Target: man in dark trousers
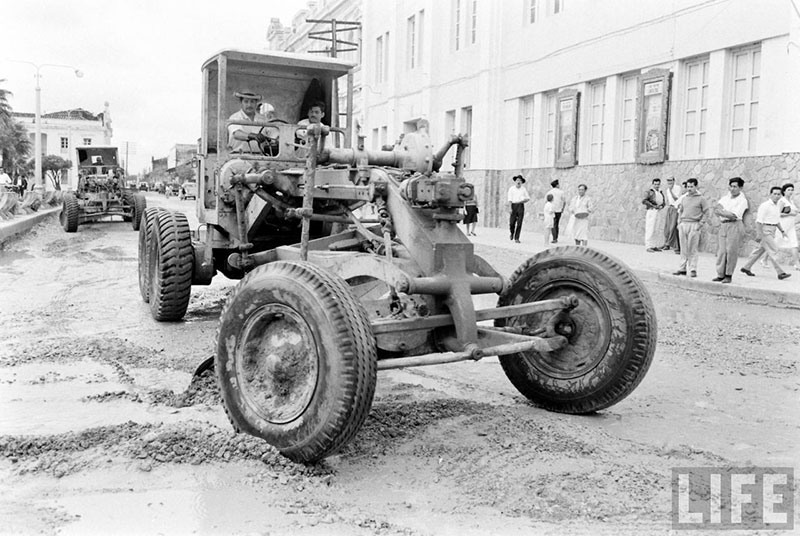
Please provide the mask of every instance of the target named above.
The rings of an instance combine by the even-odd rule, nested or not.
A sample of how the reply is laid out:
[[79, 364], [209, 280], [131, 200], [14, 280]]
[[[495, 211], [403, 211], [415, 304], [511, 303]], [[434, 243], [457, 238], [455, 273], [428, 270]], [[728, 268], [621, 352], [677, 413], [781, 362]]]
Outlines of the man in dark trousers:
[[508, 203], [510, 207], [510, 219], [509, 223], [510, 229], [510, 239], [518, 243], [521, 241], [519, 240], [524, 216], [524, 205], [531, 199], [527, 191], [523, 186], [526, 181], [522, 175], [515, 175], [512, 179], [515, 184], [508, 189]]
[[566, 202], [564, 192], [559, 186], [559, 181], [556, 179], [550, 182], [552, 188], [546, 193], [553, 196], [552, 202], [554, 211], [554, 215], [552, 231], [552, 243], [557, 243], [559, 235], [559, 224]]

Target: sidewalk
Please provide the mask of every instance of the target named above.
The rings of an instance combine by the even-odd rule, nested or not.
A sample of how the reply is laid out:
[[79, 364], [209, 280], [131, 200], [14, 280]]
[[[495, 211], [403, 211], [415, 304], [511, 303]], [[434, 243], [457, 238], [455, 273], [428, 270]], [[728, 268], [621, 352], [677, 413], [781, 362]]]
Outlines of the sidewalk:
[[[740, 258], [731, 284], [723, 284], [710, 281], [716, 276], [715, 255], [708, 253], [700, 253], [696, 278], [672, 275], [679, 267], [680, 257], [671, 251], [649, 253], [640, 245], [589, 239], [589, 246], [616, 258], [629, 266], [645, 281], [657, 281], [712, 294], [742, 298], [749, 301], [771, 305], [779, 304], [800, 309], [800, 272], [787, 265], [782, 266], [792, 277], [779, 281], [773, 268], [763, 268], [759, 261], [751, 268], [757, 277], [750, 277], [738, 271], [746, 259]], [[510, 241], [507, 228], [495, 228], [477, 227], [475, 236], [469, 237], [473, 243], [533, 254], [545, 249], [542, 233], [538, 232], [527, 232], [523, 229], [519, 244]], [[549, 247], [575, 244], [565, 236], [559, 236], [559, 243]]]
[[52, 207], [44, 204], [38, 211], [28, 214], [21, 214], [7, 220], [0, 220], [0, 247], [15, 236], [26, 232], [36, 225], [51, 216], [58, 216], [61, 210], [61, 206]]

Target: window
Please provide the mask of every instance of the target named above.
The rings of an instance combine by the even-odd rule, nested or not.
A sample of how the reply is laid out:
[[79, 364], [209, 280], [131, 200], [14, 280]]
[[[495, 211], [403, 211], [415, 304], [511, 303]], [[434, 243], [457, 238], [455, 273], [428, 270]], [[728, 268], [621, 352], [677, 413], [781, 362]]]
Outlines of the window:
[[69, 149], [69, 141], [68, 137], [62, 137], [64, 136], [60, 137], [60, 148], [63, 150]]
[[548, 0], [548, 14], [553, 15], [559, 14], [559, 13], [563, 12], [565, 0]]
[[604, 141], [605, 115], [605, 82], [590, 85], [589, 92], [590, 101], [589, 105], [589, 163], [599, 163], [603, 161]]
[[537, 22], [538, 18], [538, 4], [539, 4], [538, 0], [528, 0], [529, 4], [527, 9], [528, 21], [532, 24]]
[[522, 167], [532, 167], [534, 164], [534, 138], [533, 134], [534, 122], [534, 98], [530, 96], [525, 98], [521, 99], [520, 105], [521, 107], [520, 114], [522, 125], [521, 124], [522, 140]]
[[463, 166], [465, 169], [469, 167], [470, 163], [471, 147], [473, 143], [471, 134], [472, 118], [472, 107], [461, 108], [461, 132], [467, 136], [471, 146], [466, 147], [462, 154], [463, 156]]
[[381, 148], [389, 143], [388, 142], [388, 128], [387, 126], [383, 126], [382, 128], [381, 126], [381, 133], [380, 137], [381, 143]]
[[461, 20], [462, 14], [462, 0], [453, 0], [454, 4], [453, 20], [454, 22], [454, 48], [457, 52], [461, 47], [461, 40], [462, 24]]
[[455, 122], [456, 112], [455, 110], [450, 110], [445, 112], [445, 135], [456, 134], [456, 126]]
[[686, 63], [685, 76], [686, 83], [684, 93], [684, 99], [685, 105], [683, 121], [683, 152], [685, 156], [691, 156], [702, 157], [705, 152], [705, 147], [707, 124], [709, 67], [709, 61], [707, 58]]
[[372, 131], [372, 146], [373, 150], [378, 150], [380, 149], [379, 140], [379, 129], [377, 128], [373, 128]]
[[733, 53], [732, 73], [730, 131], [730, 152], [735, 153], [749, 153], [755, 151], [756, 145], [760, 74], [760, 48], [745, 49]]
[[413, 15], [407, 19], [407, 68], [412, 71], [416, 66], [416, 43], [417, 39], [416, 16]]
[[470, 17], [470, 43], [476, 43], [477, 31], [477, 0], [472, 0], [471, 4]]
[[384, 72], [384, 65], [383, 61], [384, 55], [384, 47], [383, 36], [379, 36], [376, 40], [376, 46], [375, 59], [376, 63], [375, 72], [375, 80], [377, 84], [383, 82]]
[[424, 34], [424, 10], [422, 10], [418, 13], [417, 22], [417, 34], [418, 38], [417, 51], [417, 63], [419, 66], [424, 56], [424, 48], [423, 50], [424, 40], [423, 38]]
[[83, 145], [87, 146], [91, 145], [92, 141], [92, 139], [90, 138], [83, 138]]
[[544, 127], [544, 131], [543, 135], [545, 164], [552, 165], [555, 159], [555, 145], [556, 123], [556, 93], [545, 94], [543, 99], [544, 107], [544, 119], [542, 123]]
[[620, 102], [619, 161], [633, 161], [635, 157], [634, 147], [636, 102], [637, 96], [637, 75], [623, 77], [620, 87]]

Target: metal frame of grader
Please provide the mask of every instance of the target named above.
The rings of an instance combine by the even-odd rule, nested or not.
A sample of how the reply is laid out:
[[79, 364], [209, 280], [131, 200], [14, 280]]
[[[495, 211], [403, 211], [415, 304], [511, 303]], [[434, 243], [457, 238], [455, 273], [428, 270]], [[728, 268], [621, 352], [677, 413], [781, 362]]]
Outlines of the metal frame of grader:
[[[192, 237], [185, 215], [149, 208], [142, 214], [139, 247], [140, 292], [157, 320], [180, 320], [187, 310], [191, 285], [209, 284], [216, 271], [241, 280], [222, 310], [215, 357], [197, 370], [214, 368], [227, 414], [236, 429], [264, 438], [293, 460], [315, 461], [338, 450], [356, 434], [371, 407], [377, 370], [497, 357], [510, 380], [528, 399], [555, 412], [588, 413], [608, 407], [628, 395], [642, 379], [653, 357], [657, 329], [652, 304], [641, 282], [621, 263], [589, 248], [559, 247], [532, 257], [507, 279], [474, 253], [473, 245], [459, 229], [463, 203], [475, 193], [462, 174], [462, 152], [469, 140], [455, 134], [435, 151], [423, 121], [391, 148], [366, 150], [362, 136], [352, 146], [352, 65], [340, 60], [283, 53], [256, 53], [228, 50], [215, 55], [203, 65], [203, 117], [199, 151], [197, 208], [202, 230]], [[233, 93], [246, 87], [264, 96], [281, 119], [257, 124], [227, 120], [239, 107]], [[245, 124], [277, 139], [278, 152], [259, 145], [257, 152], [232, 152], [228, 147], [228, 126]], [[325, 100], [331, 124], [308, 125], [301, 142], [298, 123], [309, 100]], [[473, 295], [498, 293], [498, 307], [475, 311]], [[337, 83], [347, 83], [345, 111], [338, 113]], [[444, 157], [455, 146], [453, 173], [441, 172]], [[368, 202], [376, 209], [374, 215], [358, 216]]]

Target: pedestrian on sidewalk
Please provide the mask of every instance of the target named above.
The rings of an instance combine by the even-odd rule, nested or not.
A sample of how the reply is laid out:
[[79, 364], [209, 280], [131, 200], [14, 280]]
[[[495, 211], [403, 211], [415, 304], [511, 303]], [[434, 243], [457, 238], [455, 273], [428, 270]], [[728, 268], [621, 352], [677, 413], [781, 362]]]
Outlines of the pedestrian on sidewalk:
[[681, 246], [681, 263], [679, 269], [673, 275], [689, 275], [693, 278], [697, 276], [697, 265], [699, 253], [699, 245], [701, 233], [709, 210], [709, 202], [697, 191], [698, 183], [697, 178], [689, 178], [686, 182], [688, 191], [680, 200], [679, 209], [679, 239]]
[[718, 235], [716, 263], [717, 276], [712, 281], [724, 283], [731, 283], [733, 274], [738, 260], [738, 254], [744, 234], [743, 216], [748, 207], [748, 201], [741, 192], [744, 182], [740, 177], [729, 178], [729, 193], [722, 197], [715, 208], [715, 214], [719, 217], [721, 222]]
[[509, 223], [510, 233], [510, 239], [516, 243], [520, 243], [520, 235], [524, 217], [524, 206], [531, 198], [523, 185], [526, 181], [522, 175], [516, 175], [512, 178], [514, 185], [509, 188], [507, 196], [510, 213]]
[[760, 205], [756, 217], [756, 241], [759, 245], [749, 256], [740, 271], [751, 277], [756, 275], [750, 270], [754, 263], [763, 255], [767, 255], [777, 273], [778, 279], [782, 280], [788, 278], [791, 274], [785, 273], [776, 260], [777, 249], [775, 243], [775, 230], [785, 235], [785, 231], [780, 225], [780, 211], [778, 207], [778, 203], [782, 196], [781, 186], [773, 186], [770, 190], [769, 198]]
[[776, 245], [778, 249], [788, 251], [791, 257], [793, 266], [795, 270], [800, 271], [800, 256], [798, 253], [798, 243], [796, 225], [798, 210], [797, 204], [793, 198], [794, 186], [792, 183], [786, 183], [781, 188], [783, 197], [779, 200], [778, 205], [781, 214], [780, 223], [786, 234], [785, 237], [782, 235], [776, 235]]
[[589, 216], [594, 210], [594, 203], [586, 194], [588, 187], [584, 184], [578, 185], [578, 195], [573, 198], [570, 203], [570, 209], [571, 214], [567, 226], [567, 234], [572, 237], [576, 245], [588, 246]]
[[559, 228], [561, 217], [566, 205], [566, 199], [564, 191], [559, 186], [559, 180], [557, 179], [551, 181], [551, 189], [547, 194], [553, 196], [554, 217], [552, 231], [552, 243], [557, 243], [559, 235]]
[[477, 236], [475, 232], [474, 233], [477, 223], [477, 216], [479, 212], [477, 194], [473, 194], [472, 198], [464, 202], [465, 216], [463, 222], [465, 225], [467, 236]]
[[[554, 199], [553, 194], [549, 193], [546, 196], [546, 202], [543, 209], [544, 241], [545, 246], [549, 246], [552, 231], [555, 220]], [[554, 238], [553, 243], [557, 242]]]
[[655, 252], [660, 251], [662, 245], [661, 241], [661, 237], [664, 228], [665, 204], [665, 197], [661, 189], [661, 182], [660, 178], [654, 178], [649, 189], [645, 193], [642, 202], [646, 206], [645, 229], [645, 244], [647, 252]]
[[681, 186], [675, 183], [674, 177], [667, 178], [667, 185], [664, 190], [664, 194], [666, 199], [666, 213], [664, 231], [664, 245], [660, 248], [663, 250], [673, 250], [675, 254], [680, 254], [679, 235], [677, 227], [678, 225], [678, 205], [682, 192]]

